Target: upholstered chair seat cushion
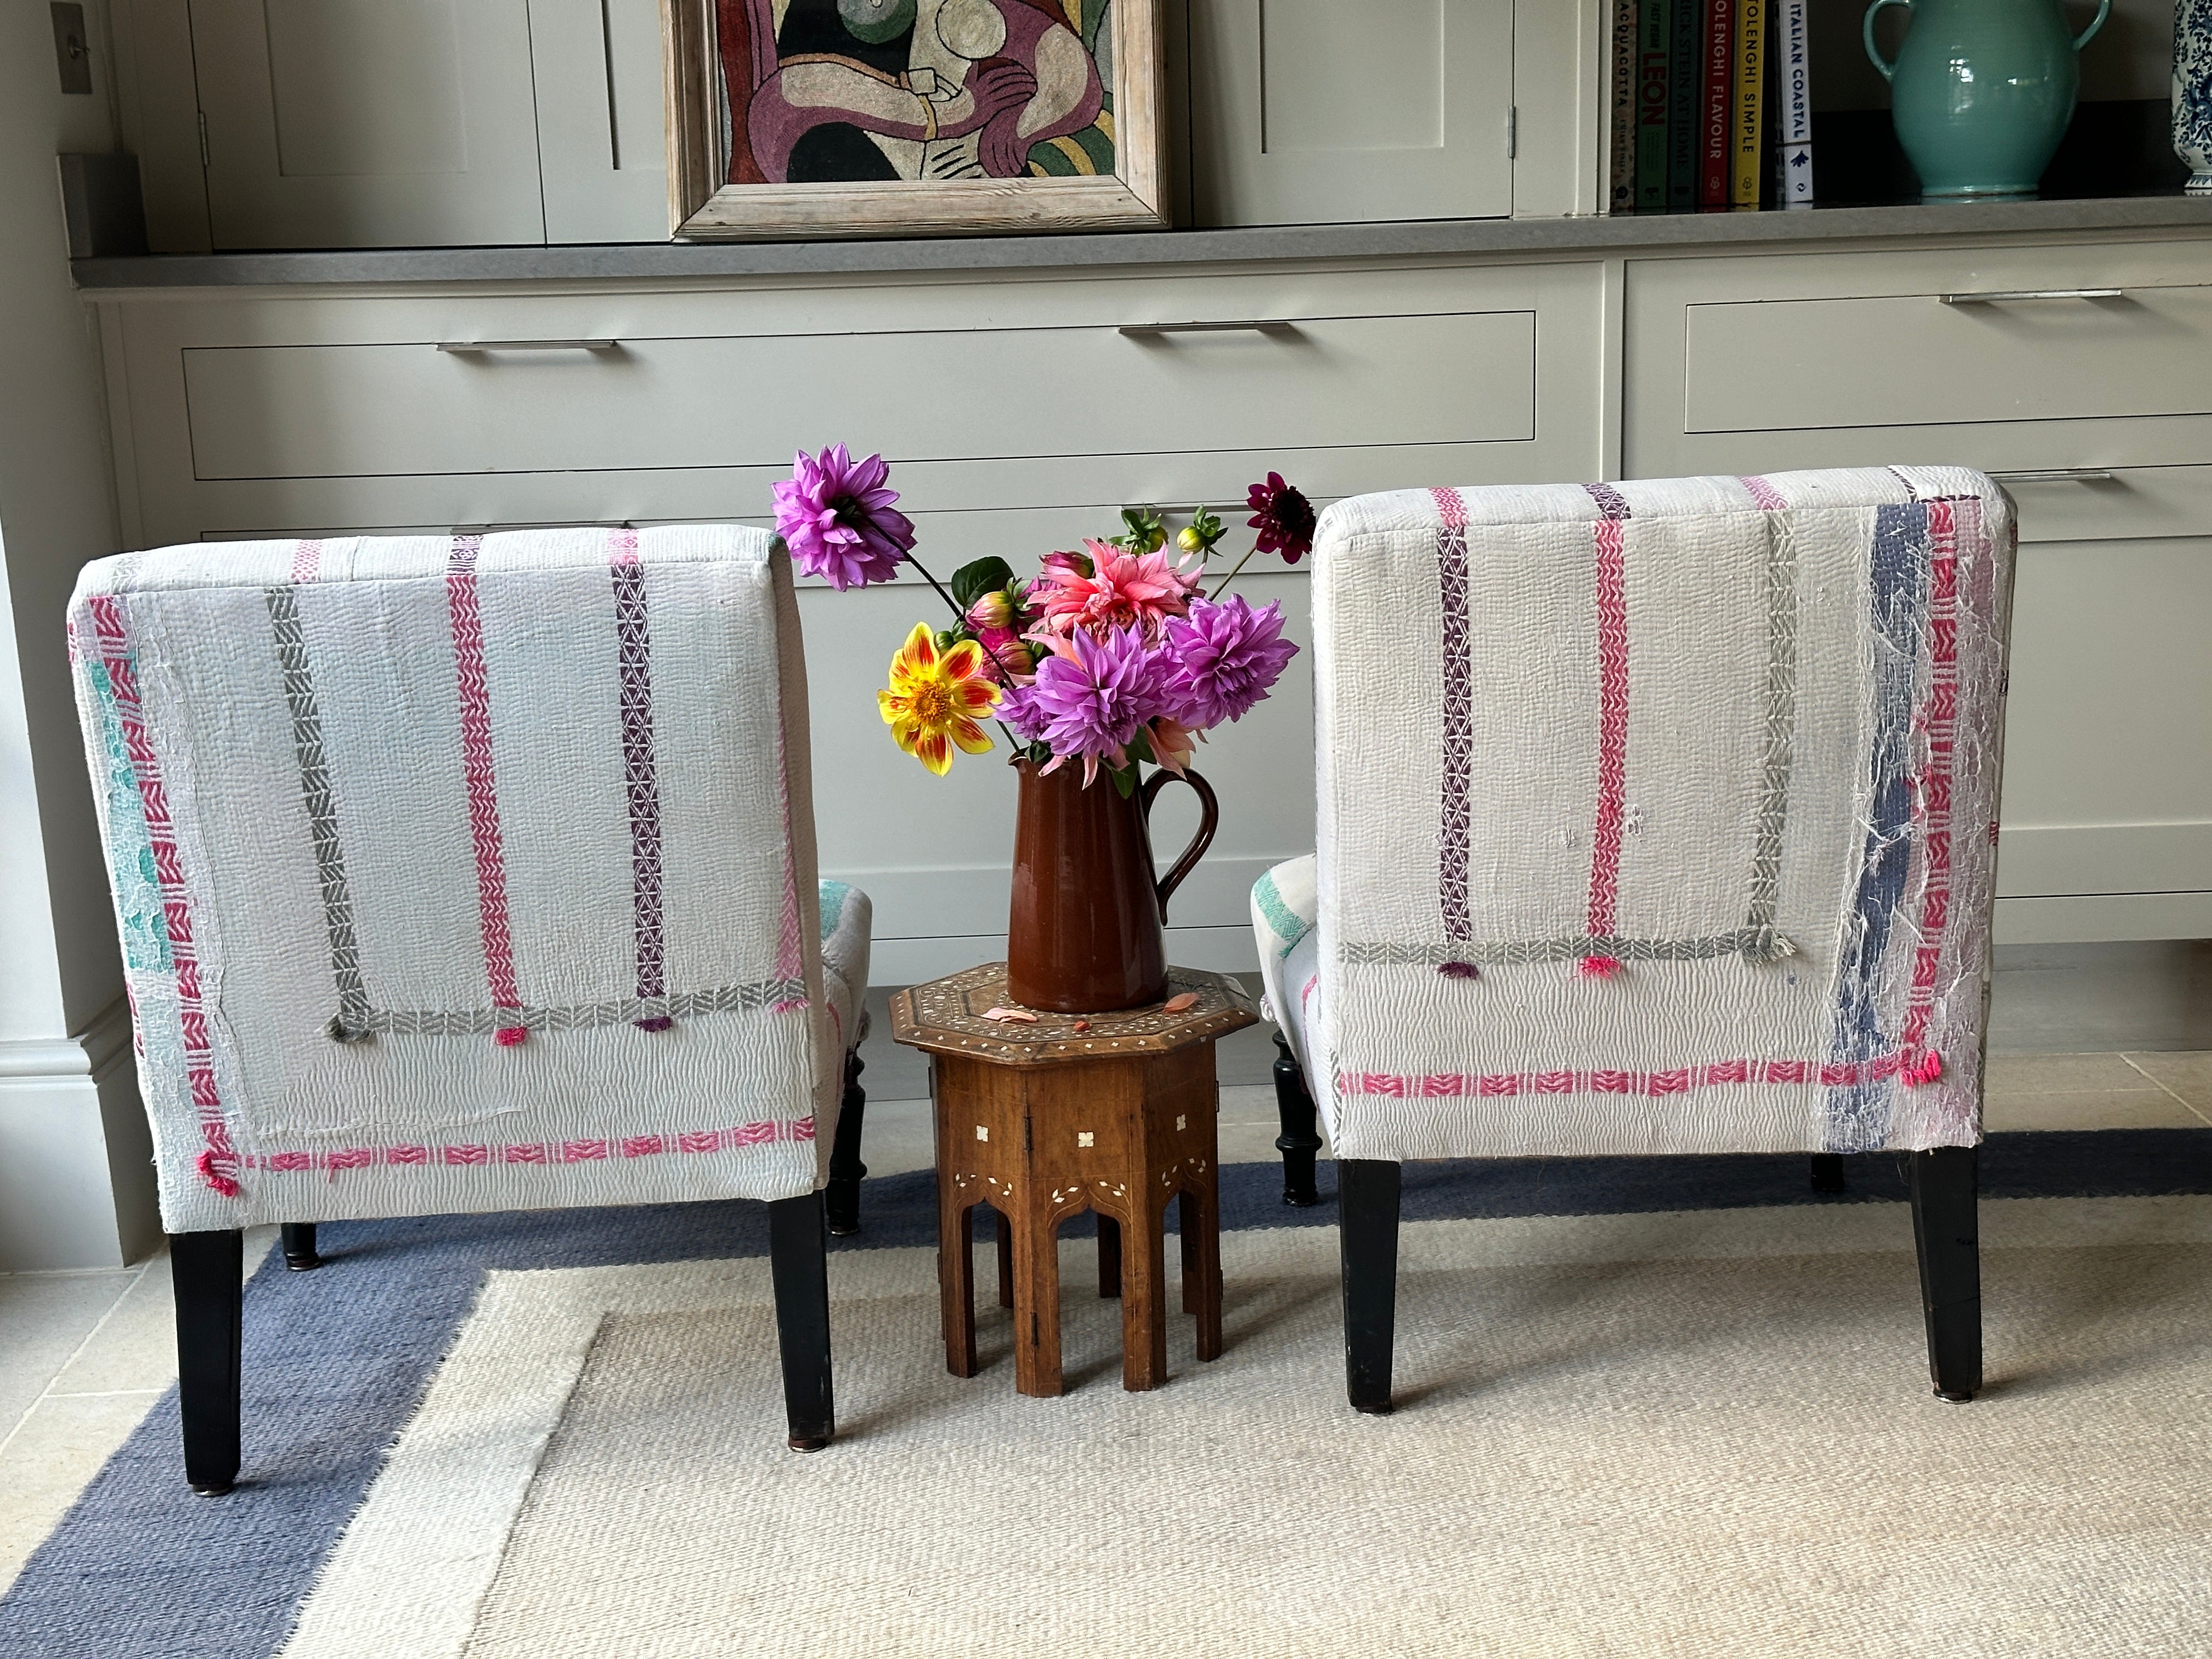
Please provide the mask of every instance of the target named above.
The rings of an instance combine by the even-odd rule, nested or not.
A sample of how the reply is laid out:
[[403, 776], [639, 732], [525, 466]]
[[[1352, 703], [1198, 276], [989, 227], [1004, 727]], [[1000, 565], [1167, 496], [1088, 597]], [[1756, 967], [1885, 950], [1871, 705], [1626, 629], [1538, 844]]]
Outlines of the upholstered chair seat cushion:
[[1315, 567], [1318, 854], [1273, 870], [1255, 894], [1255, 929], [1267, 988], [1341, 1158], [1367, 1160], [1530, 1154], [1924, 1149], [1978, 1141], [2014, 520], [2010, 501], [1986, 477], [1960, 469], [1904, 468], [1639, 483], [1407, 491], [1341, 501], [1322, 516]]
[[802, 651], [787, 559], [771, 536], [732, 526], [202, 545], [124, 556], [87, 567], [71, 610], [71, 648], [122, 932], [166, 1227], [173, 1233], [268, 1222], [806, 1193], [819, 1185], [866, 988], [868, 901], [853, 889], [817, 885]]

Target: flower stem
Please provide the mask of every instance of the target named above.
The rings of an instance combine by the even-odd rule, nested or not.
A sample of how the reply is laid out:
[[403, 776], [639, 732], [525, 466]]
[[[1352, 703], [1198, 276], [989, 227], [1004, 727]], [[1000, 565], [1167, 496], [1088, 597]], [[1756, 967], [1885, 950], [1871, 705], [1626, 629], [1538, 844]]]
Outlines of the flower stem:
[[1210, 601], [1218, 601], [1227, 590], [1236, 577], [1258, 550], [1256, 544], [1255, 548], [1244, 554], [1231, 569], [1209, 597]]
[[[951, 594], [909, 550], [905, 558], [946, 604], [959, 625], [966, 625], [966, 615]], [[977, 637], [976, 642], [1000, 671], [1001, 690], [1012, 685], [1012, 674], [1003, 661], [988, 644]], [[1002, 720], [994, 720], [1018, 755], [1024, 748]]]

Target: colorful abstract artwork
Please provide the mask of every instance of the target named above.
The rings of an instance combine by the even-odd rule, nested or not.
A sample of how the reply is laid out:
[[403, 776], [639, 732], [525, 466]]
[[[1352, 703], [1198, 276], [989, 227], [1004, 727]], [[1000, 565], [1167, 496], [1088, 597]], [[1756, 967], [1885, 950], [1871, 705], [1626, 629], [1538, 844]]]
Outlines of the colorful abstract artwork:
[[1005, 179], [1113, 172], [1110, 0], [718, 0], [729, 184]]
[[848, 234], [1109, 227], [1159, 222], [1158, 0], [670, 0], [676, 106], [671, 110], [679, 234]]

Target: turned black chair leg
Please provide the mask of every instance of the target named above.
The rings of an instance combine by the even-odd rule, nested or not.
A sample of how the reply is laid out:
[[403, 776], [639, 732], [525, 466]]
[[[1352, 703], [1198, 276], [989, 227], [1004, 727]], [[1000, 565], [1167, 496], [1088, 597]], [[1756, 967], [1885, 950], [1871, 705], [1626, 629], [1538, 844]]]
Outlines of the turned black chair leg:
[[1316, 1186], [1316, 1158], [1323, 1144], [1317, 1129], [1316, 1106], [1285, 1036], [1279, 1032], [1273, 1038], [1279, 1053], [1273, 1068], [1282, 1133], [1274, 1144], [1283, 1158], [1285, 1183], [1283, 1202], [1294, 1206], [1311, 1206], [1320, 1201]]
[[1978, 1154], [1974, 1147], [1944, 1147], [1911, 1154], [1911, 1199], [1922, 1289], [1931, 1377], [1936, 1395], [1951, 1402], [1970, 1401], [1983, 1383], [1977, 1203]]
[[1336, 1163], [1341, 1255], [1347, 1387], [1350, 1403], [1361, 1413], [1386, 1415], [1392, 1410], [1391, 1387], [1401, 1165], [1393, 1162], [1339, 1159]]
[[1812, 1153], [1809, 1159], [1809, 1183], [1812, 1190], [1822, 1193], [1840, 1193], [1845, 1189], [1842, 1155], [1834, 1153]]
[[829, 1233], [842, 1237], [860, 1231], [859, 1188], [867, 1171], [860, 1157], [866, 1101], [865, 1092], [858, 1080], [864, 1064], [856, 1050], [847, 1055], [843, 1093], [823, 1195]]
[[788, 1445], [796, 1451], [815, 1451], [828, 1444], [834, 1433], [824, 1210], [820, 1193], [769, 1202], [770, 1255], [788, 1427]]
[[219, 1496], [232, 1490], [240, 1468], [243, 1234], [231, 1230], [173, 1234], [169, 1238], [178, 1344], [180, 1407], [185, 1473], [193, 1492]]
[[312, 1271], [324, 1266], [324, 1260], [318, 1252], [316, 1224], [304, 1223], [283, 1224], [281, 1228], [281, 1249], [287, 1269], [293, 1272]]

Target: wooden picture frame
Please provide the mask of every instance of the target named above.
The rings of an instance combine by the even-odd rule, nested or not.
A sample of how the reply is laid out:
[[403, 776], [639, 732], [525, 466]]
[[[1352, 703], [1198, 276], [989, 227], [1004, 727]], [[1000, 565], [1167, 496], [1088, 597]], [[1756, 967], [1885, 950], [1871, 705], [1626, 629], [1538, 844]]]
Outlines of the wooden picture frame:
[[[1167, 225], [1163, 0], [662, 0], [672, 228], [677, 239], [741, 240], [1122, 230]], [[724, 74], [725, 44], [746, 52], [746, 80]], [[875, 47], [860, 46], [843, 33], [856, 20]], [[915, 57], [933, 57], [960, 73], [922, 64], [900, 70]], [[743, 87], [747, 106], [732, 118], [733, 95]], [[1103, 52], [1084, 44], [1085, 21]], [[851, 52], [819, 49], [830, 37]]]

